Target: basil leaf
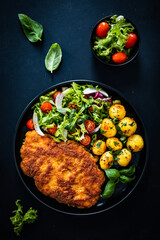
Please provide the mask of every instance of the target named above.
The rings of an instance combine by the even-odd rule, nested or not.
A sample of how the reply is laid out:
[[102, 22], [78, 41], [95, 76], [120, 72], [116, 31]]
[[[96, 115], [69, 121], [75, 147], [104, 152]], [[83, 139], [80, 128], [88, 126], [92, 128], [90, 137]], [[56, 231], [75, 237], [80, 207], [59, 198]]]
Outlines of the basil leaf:
[[135, 179], [135, 175], [134, 177], [128, 177], [124, 175], [120, 175], [120, 176], [119, 180], [123, 183], [129, 183]]
[[100, 196], [103, 198], [108, 198], [112, 196], [114, 192], [116, 184], [113, 182], [115, 181], [109, 180], [105, 187], [103, 194]]
[[136, 168], [135, 165], [130, 166], [128, 169], [124, 169], [120, 170], [120, 174], [123, 175], [128, 176], [132, 176], [135, 172]]
[[105, 172], [107, 176], [109, 179], [114, 181], [118, 179], [120, 176], [120, 174], [118, 170], [116, 169], [108, 169], [106, 170], [105, 171]]
[[62, 57], [62, 53], [60, 45], [57, 43], [53, 43], [55, 44], [52, 44], [46, 56], [45, 61], [45, 65], [48, 71], [52, 72], [51, 73], [58, 68], [59, 65], [61, 61]]
[[30, 42], [37, 42], [39, 40], [41, 41], [42, 39], [41, 38], [43, 31], [43, 26], [39, 23], [33, 20], [26, 15], [24, 14], [18, 14], [19, 19], [22, 26], [23, 31], [25, 35]]

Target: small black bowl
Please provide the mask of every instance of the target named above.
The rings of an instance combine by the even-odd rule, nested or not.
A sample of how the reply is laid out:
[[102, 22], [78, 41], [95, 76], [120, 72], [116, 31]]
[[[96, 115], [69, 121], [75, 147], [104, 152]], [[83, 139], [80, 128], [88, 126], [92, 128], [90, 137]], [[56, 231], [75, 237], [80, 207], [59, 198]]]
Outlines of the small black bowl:
[[129, 58], [125, 62], [121, 63], [113, 63], [115, 62], [108, 63], [103, 60], [103, 59], [98, 56], [97, 55], [95, 51], [93, 50], [94, 44], [95, 39], [96, 41], [96, 29], [99, 24], [103, 21], [110, 20], [110, 17], [114, 16], [112, 15], [108, 16], [107, 16], [99, 20], [93, 28], [92, 32], [91, 33], [90, 40], [90, 44], [93, 54], [98, 60], [106, 65], [111, 66], [122, 66], [129, 63], [130, 62], [136, 57], [139, 51], [140, 43], [140, 36], [136, 26], [131, 22], [133, 21], [131, 21], [124, 16], [127, 21], [128, 22], [129, 22], [133, 25], [134, 29], [134, 31], [133, 31], [137, 36], [137, 41], [135, 45], [131, 51]]

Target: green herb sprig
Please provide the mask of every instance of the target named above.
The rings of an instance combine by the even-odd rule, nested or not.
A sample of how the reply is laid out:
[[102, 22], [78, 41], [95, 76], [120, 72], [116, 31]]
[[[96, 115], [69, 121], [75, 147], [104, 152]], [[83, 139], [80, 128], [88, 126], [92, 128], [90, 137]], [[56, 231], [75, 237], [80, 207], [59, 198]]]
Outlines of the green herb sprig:
[[108, 181], [105, 187], [104, 191], [101, 195], [102, 198], [109, 198], [113, 195], [114, 191], [115, 191], [116, 185], [119, 181], [124, 184], [133, 181], [135, 178], [135, 176], [133, 176], [135, 173], [136, 168], [134, 164], [127, 169], [118, 170], [116, 169], [109, 169], [105, 170], [106, 175], [108, 179]]
[[23, 207], [20, 203], [20, 200], [17, 200], [15, 203], [17, 207], [17, 208], [18, 209], [11, 212], [16, 214], [15, 215], [11, 217], [10, 218], [11, 221], [14, 227], [14, 233], [15, 231], [16, 235], [20, 235], [22, 228], [25, 223], [32, 223], [36, 220], [38, 216], [37, 214], [37, 210], [32, 209], [32, 207], [30, 207], [28, 211], [24, 214], [23, 213]]

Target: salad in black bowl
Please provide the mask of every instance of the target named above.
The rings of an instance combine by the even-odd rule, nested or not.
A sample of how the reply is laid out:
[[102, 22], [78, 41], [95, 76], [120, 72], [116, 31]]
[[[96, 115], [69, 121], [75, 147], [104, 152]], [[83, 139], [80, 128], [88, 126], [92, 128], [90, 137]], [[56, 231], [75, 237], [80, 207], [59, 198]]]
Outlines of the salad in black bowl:
[[132, 22], [121, 15], [115, 15], [111, 16], [105, 17], [99, 21], [98, 22], [93, 29], [92, 32], [90, 39], [90, 42], [93, 53], [96, 57], [99, 60], [107, 65], [116, 66], [120, 66], [128, 63], [134, 59], [138, 53], [140, 41], [140, 37], [136, 27], [135, 26]]

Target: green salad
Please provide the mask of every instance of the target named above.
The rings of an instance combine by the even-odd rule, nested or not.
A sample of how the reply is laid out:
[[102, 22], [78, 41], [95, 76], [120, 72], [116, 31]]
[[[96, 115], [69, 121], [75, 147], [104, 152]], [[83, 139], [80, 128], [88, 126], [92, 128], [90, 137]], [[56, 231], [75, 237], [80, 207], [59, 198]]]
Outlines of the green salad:
[[[111, 98], [108, 97], [108, 94], [103, 91], [98, 86], [96, 87], [90, 84], [82, 85], [73, 82], [69, 88], [64, 88], [60, 91], [55, 90], [50, 92], [45, 95], [40, 97], [38, 102], [33, 106], [34, 114], [38, 118], [38, 122], [37, 126], [43, 130], [50, 133], [50, 129], [54, 128], [56, 125], [56, 131], [53, 137], [56, 142], [63, 141], [72, 140], [80, 142], [84, 139], [85, 134], [88, 134], [85, 124], [86, 120], [91, 120], [98, 127], [101, 123], [103, 118], [108, 117], [108, 110], [111, 105]], [[46, 114], [46, 110], [43, 110], [43, 103], [45, 106], [46, 102], [51, 105], [49, 110]], [[60, 93], [56, 97], [54, 97], [56, 93]], [[103, 93], [102, 95], [101, 90]]]
[[122, 16], [115, 15], [109, 18], [109, 20], [107, 19], [100, 23], [97, 27], [96, 32], [96, 36], [94, 40], [93, 47], [94, 52], [95, 51], [96, 55], [106, 62], [109, 63], [115, 62], [116, 63], [121, 63], [126, 61], [130, 55], [131, 51], [137, 40], [137, 37], [135, 33], [133, 33], [135, 29], [133, 25], [129, 22]]

